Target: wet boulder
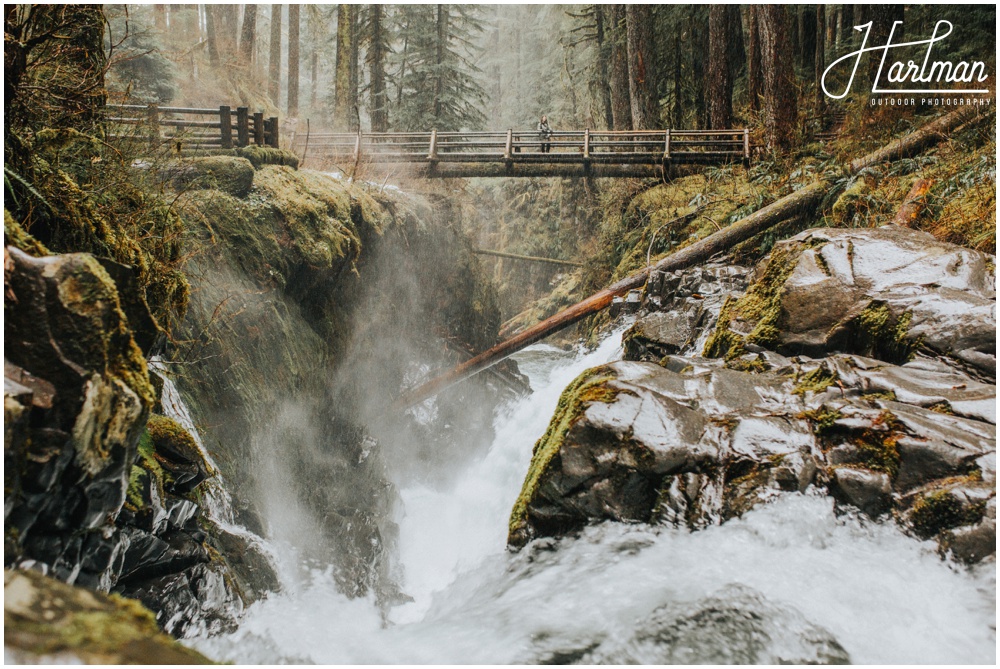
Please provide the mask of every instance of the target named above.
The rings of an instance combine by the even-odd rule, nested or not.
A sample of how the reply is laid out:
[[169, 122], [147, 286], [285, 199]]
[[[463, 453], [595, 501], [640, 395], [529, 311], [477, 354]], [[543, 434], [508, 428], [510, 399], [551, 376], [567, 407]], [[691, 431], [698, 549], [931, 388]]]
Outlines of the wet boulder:
[[896, 226], [873, 229], [813, 229], [779, 244], [755, 272], [754, 279], [744, 296], [727, 301], [717, 327], [703, 349], [708, 356], [733, 358], [757, 347], [784, 353], [818, 356], [833, 352], [856, 353], [894, 363], [907, 362], [918, 349], [945, 356], [991, 377], [995, 375], [995, 279], [992, 256], [937, 240], [929, 234]]
[[34, 571], [4, 570], [5, 661], [23, 664], [212, 664], [210, 660], [199, 653], [183, 646], [158, 630], [152, 613], [136, 602], [65, 584]]
[[169, 181], [172, 187], [178, 190], [203, 189], [216, 189], [238, 198], [246, 197], [252, 188], [255, 169], [248, 158], [229, 156], [207, 156], [184, 159], [171, 164], [161, 171], [161, 177]]
[[776, 375], [751, 375], [710, 364], [678, 373], [650, 363], [619, 362], [587, 371], [564, 392], [550, 427], [535, 447], [531, 467], [511, 516], [509, 543], [518, 548], [536, 536], [558, 536], [598, 519], [637, 522], [661, 521], [699, 528], [751, 508], [763, 489], [805, 490], [818, 471], [814, 438], [807, 422], [792, 411], [784, 413], [768, 399], [788, 381]]
[[12, 419], [10, 438], [5, 440], [5, 544], [5, 565], [28, 559], [48, 566], [58, 578], [95, 587], [109, 587], [120, 552], [120, 541], [112, 521], [123, 504], [136, 445], [155, 397], [144, 360], [132, 336], [113, 281], [97, 261], [87, 254], [68, 254], [35, 258], [9, 246], [5, 253], [5, 416]]
[[[594, 521], [653, 522], [698, 529], [738, 516], [780, 492], [802, 492], [812, 485], [823, 487], [844, 507], [853, 507], [872, 517], [892, 514], [906, 530], [921, 538], [933, 538], [959, 559], [975, 561], [994, 553], [988, 538], [995, 535], [995, 416], [986, 406], [995, 403], [995, 387], [982, 384], [946, 365], [922, 358], [901, 366], [849, 354], [818, 359], [762, 354], [767, 371], [732, 370], [724, 360], [666, 355], [659, 363], [619, 362], [589, 370], [566, 389], [546, 434], [536, 444], [529, 472], [511, 516], [509, 544], [516, 549], [536, 537], [564, 535]], [[962, 407], [967, 416], [951, 411], [951, 405]]]
[[745, 586], [731, 585], [711, 595], [691, 602], [668, 604], [657, 609], [647, 618], [639, 622], [637, 632], [624, 643], [606, 642], [589, 654], [586, 663], [679, 665], [684, 664], [821, 664], [850, 664], [850, 656], [830, 631], [809, 621], [797, 610], [768, 601], [762, 594]]

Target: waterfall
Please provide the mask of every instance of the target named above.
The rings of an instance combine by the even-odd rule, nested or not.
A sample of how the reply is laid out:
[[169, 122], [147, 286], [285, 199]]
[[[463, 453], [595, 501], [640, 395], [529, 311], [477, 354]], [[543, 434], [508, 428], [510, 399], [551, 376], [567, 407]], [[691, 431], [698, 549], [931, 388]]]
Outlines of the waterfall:
[[340, 592], [331, 567], [316, 567], [304, 574], [288, 567], [300, 559], [303, 547], [283, 545], [278, 552], [283, 575], [298, 573], [279, 593], [251, 606], [235, 633], [189, 641], [216, 660], [237, 662], [393, 663], [750, 662], [960, 663], [989, 661], [995, 655], [995, 568], [992, 562], [969, 569], [939, 559], [933, 544], [906, 537], [892, 521], [876, 522], [851, 514], [839, 515], [826, 495], [785, 493], [739, 518], [701, 531], [611, 523], [590, 526], [577, 537], [538, 540], [517, 554], [506, 551], [507, 518], [529, 463], [532, 446], [546, 428], [563, 389], [581, 370], [621, 357], [620, 330], [607, 337], [596, 350], [568, 352], [540, 343], [516, 355], [521, 370], [529, 376], [534, 393], [498, 411], [492, 447], [448, 483], [407, 482], [400, 484], [398, 556], [402, 591], [412, 599], [381, 615], [372, 595], [351, 600]]

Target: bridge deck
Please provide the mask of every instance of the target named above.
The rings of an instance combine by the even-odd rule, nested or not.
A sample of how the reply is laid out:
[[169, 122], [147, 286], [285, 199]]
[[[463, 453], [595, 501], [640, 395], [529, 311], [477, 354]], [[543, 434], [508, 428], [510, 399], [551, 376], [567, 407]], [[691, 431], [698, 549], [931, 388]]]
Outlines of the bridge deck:
[[673, 165], [722, 163], [748, 161], [750, 156], [749, 131], [744, 129], [703, 131], [666, 129], [653, 131], [557, 131], [547, 140], [541, 139], [537, 132], [491, 132], [327, 133], [296, 136], [293, 149], [305, 159], [326, 161], [343, 166], [376, 164], [401, 166], [419, 176], [436, 177], [471, 176], [535, 176], [554, 175], [629, 176], [658, 175]]

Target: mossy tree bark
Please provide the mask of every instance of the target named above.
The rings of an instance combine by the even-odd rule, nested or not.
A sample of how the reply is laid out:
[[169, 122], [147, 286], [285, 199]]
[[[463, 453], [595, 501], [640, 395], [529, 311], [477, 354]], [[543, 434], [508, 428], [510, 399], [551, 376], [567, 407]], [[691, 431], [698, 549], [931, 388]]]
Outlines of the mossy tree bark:
[[767, 147], [773, 151], [782, 151], [791, 146], [798, 117], [796, 93], [794, 85], [794, 70], [791, 51], [788, 47], [788, 17], [786, 8], [781, 5], [761, 5], [756, 8], [760, 32], [761, 61], [763, 74], [764, 123]]
[[277, 106], [279, 100], [280, 93], [281, 51], [281, 16], [282, 6], [278, 4], [271, 4], [271, 28], [270, 33], [268, 91], [271, 99]]
[[633, 130], [656, 128], [660, 125], [659, 120], [658, 91], [656, 66], [653, 56], [653, 42], [652, 31], [653, 19], [650, 6], [642, 4], [631, 4], [626, 6], [626, 26], [629, 79], [629, 89]]
[[289, 117], [298, 117], [299, 97], [300, 44], [300, 4], [288, 4], [288, 21], [289, 27], [288, 48], [287, 105]]
[[370, 84], [369, 88], [371, 128], [373, 132], [384, 132], [388, 130], [388, 101], [385, 80], [385, 61], [387, 49], [387, 38], [384, 23], [384, 10], [381, 5], [375, 4], [369, 7], [367, 63], [369, 67]]
[[337, 131], [349, 131], [351, 123], [351, 109], [350, 88], [351, 78], [350, 65], [352, 49], [351, 45], [352, 31], [350, 23], [351, 6], [342, 4], [337, 6], [337, 36], [334, 87], [334, 126]]
[[760, 99], [762, 92], [761, 58], [758, 14], [756, 5], [750, 5], [745, 8], [747, 31], [747, 58], [748, 78], [747, 82], [749, 102], [751, 111], [756, 112], [760, 110]]
[[728, 55], [734, 32], [728, 5], [716, 5], [709, 7], [709, 43], [708, 66], [708, 113], [710, 129], [726, 129], [732, 126], [732, 101], [733, 83]]
[[625, 21], [625, 11], [623, 5], [613, 5], [609, 7], [610, 21], [609, 35], [611, 44], [610, 51], [610, 93], [612, 101], [613, 130], [632, 130], [631, 106], [629, 88], [629, 80], [628, 63], [624, 25]]
[[256, 49], [257, 4], [249, 4], [245, 6], [239, 49], [243, 63], [249, 70], [254, 61]]

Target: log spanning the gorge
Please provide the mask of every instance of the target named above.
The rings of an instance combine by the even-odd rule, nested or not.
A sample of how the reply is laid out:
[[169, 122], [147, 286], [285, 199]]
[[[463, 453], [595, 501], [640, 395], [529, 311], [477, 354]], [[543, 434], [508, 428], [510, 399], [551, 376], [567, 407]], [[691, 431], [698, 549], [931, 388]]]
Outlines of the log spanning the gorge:
[[[650, 273], [656, 271], [674, 271], [698, 264], [776, 225], [802, 215], [816, 206], [833, 185], [828, 179], [820, 179], [687, 247], [682, 249], [596, 293], [495, 346], [422, 385], [405, 393], [396, 400], [393, 407], [400, 411], [428, 399], [446, 388], [499, 362], [520, 350], [609, 306], [614, 298], [645, 285]], [[853, 161], [847, 168], [852, 174], [864, 168], [916, 154], [930, 144], [945, 138], [947, 133], [977, 116], [977, 109], [966, 107], [945, 115], [883, 148]]]
[[557, 131], [545, 140], [533, 131], [437, 132], [330, 134], [311, 134], [305, 142], [296, 137], [292, 149], [311, 158], [342, 166], [392, 166], [415, 178], [580, 176], [587, 177], [669, 177], [676, 166], [748, 162], [751, 154], [749, 130], [664, 130], [629, 131]]
[[481, 255], [492, 256], [501, 258], [519, 260], [544, 264], [548, 264], [561, 266], [582, 267], [583, 263], [574, 261], [541, 257], [522, 255], [483, 249], [473, 249], [471, 252], [476, 255]]

